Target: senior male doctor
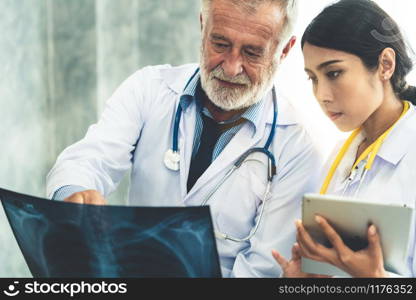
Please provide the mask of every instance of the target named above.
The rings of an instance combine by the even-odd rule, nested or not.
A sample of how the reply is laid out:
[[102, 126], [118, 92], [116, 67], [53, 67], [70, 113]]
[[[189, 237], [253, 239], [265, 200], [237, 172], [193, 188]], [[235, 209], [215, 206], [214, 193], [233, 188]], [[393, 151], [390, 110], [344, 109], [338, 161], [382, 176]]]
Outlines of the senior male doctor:
[[[129, 204], [141, 206], [189, 206], [210, 205], [214, 226], [217, 233], [217, 244], [223, 277], [277, 277], [281, 271], [270, 253], [274, 248], [287, 257], [295, 240], [294, 221], [299, 218], [301, 197], [306, 192], [313, 191], [320, 159], [308, 135], [298, 122], [289, 103], [278, 95], [273, 80], [278, 65], [287, 55], [295, 43], [295, 37], [291, 36], [296, 6], [294, 0], [203, 0], [201, 16], [202, 40], [200, 64], [174, 67], [167, 65], [147, 67], [138, 71], [125, 81], [108, 101], [100, 120], [89, 128], [85, 138], [63, 151], [48, 176], [47, 190], [49, 197], [77, 203], [105, 204], [105, 198], [116, 189], [125, 172], [132, 168]], [[226, 175], [243, 154], [247, 158], [230, 176]], [[246, 152], [253, 148], [260, 148], [251, 153]]]

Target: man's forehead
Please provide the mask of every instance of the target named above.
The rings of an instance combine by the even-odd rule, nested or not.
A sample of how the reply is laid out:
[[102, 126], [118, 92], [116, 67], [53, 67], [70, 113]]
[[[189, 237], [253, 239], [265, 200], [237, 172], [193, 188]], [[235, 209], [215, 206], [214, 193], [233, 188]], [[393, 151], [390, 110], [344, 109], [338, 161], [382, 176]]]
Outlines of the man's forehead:
[[230, 11], [229, 9], [219, 8], [214, 8], [211, 12], [211, 18], [213, 27], [217, 29], [224, 28], [228, 28], [251, 34], [256, 35], [266, 40], [272, 39], [280, 28], [279, 20], [276, 14], [269, 13], [245, 14], [241, 11], [237, 10]]

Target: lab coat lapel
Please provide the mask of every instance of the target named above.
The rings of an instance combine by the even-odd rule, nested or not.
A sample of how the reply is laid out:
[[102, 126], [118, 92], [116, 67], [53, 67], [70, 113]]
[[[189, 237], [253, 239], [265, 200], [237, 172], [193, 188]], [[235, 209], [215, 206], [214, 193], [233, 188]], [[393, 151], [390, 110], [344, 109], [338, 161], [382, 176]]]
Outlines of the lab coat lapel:
[[193, 144], [195, 132], [196, 114], [195, 103], [192, 103], [183, 113], [180, 124], [179, 129], [180, 168], [180, 179], [181, 199], [185, 199], [187, 192], [187, 181], [192, 154]]
[[[187, 180], [192, 152], [193, 142], [195, 131], [195, 124], [196, 116], [195, 103], [191, 103], [187, 109], [182, 112], [181, 120], [179, 126], [179, 130], [178, 143], [180, 155], [180, 189], [181, 199], [185, 199], [187, 192]], [[183, 65], [180, 69], [167, 69], [162, 72], [162, 77], [170, 88], [177, 94], [177, 100], [175, 104], [175, 113], [179, 103], [180, 99], [187, 82], [194, 73], [198, 66], [197, 64]]]

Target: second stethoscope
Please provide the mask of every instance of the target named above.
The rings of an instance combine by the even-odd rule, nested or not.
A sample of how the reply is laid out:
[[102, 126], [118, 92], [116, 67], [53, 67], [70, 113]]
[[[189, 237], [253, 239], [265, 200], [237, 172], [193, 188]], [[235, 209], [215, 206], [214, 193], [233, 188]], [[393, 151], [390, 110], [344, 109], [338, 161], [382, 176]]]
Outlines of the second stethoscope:
[[[259, 217], [251, 231], [246, 237], [242, 238], [233, 237], [224, 233], [217, 231], [215, 232], [215, 236], [220, 239], [230, 240], [236, 242], [244, 242], [250, 240], [257, 231], [263, 217], [265, 204], [269, 194], [273, 178], [276, 174], [276, 164], [274, 155], [268, 150], [274, 138], [277, 122], [278, 113], [277, 106], [277, 99], [275, 87], [272, 88], [273, 99], [273, 104], [274, 108], [273, 121], [268, 139], [263, 147], [252, 148], [248, 150], [242, 155], [239, 157], [232, 167], [219, 182], [219, 183], [215, 185], [202, 201], [201, 206], [205, 205], [212, 196], [220, 187], [244, 162], [249, 161], [248, 157], [254, 153], [262, 153], [267, 156], [268, 161], [267, 176], [267, 183], [265, 191], [263, 195], [262, 204]], [[178, 145], [178, 138], [179, 126], [182, 113], [182, 106], [179, 104], [176, 112], [173, 133], [173, 141], [172, 148], [165, 153], [164, 162], [167, 168], [173, 171], [179, 171], [179, 167], [180, 155]], [[186, 85], [184, 91], [189, 84], [199, 71], [198, 68]]]

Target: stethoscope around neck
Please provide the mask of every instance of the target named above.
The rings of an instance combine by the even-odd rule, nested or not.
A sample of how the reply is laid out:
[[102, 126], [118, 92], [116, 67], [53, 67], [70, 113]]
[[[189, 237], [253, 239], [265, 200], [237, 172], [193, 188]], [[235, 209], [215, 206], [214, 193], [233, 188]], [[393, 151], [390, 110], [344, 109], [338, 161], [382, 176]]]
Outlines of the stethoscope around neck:
[[[358, 186], [355, 190], [353, 197], [357, 197], [369, 171], [372, 167], [376, 157], [384, 141], [389, 135], [400, 119], [402, 119], [411, 106], [411, 102], [404, 101], [403, 109], [399, 118], [381, 135], [358, 157], [351, 170], [350, 174], [346, 180], [341, 195], [344, 196], [351, 185], [358, 176]], [[358, 128], [352, 133], [341, 148], [332, 164], [319, 193], [325, 194], [327, 191], [333, 177], [341, 161], [354, 140], [360, 132], [362, 128]]]
[[[249, 156], [255, 153], [261, 153], [267, 156], [268, 161], [267, 172], [267, 185], [262, 200], [262, 204], [259, 217], [251, 231], [246, 237], [242, 238], [233, 237], [224, 233], [217, 231], [215, 232], [215, 236], [220, 239], [230, 240], [236, 242], [244, 242], [250, 240], [257, 231], [263, 217], [265, 204], [270, 192], [271, 184], [273, 179], [276, 174], [276, 163], [274, 155], [269, 150], [271, 144], [275, 135], [278, 115], [277, 104], [277, 99], [275, 87], [273, 87], [272, 92], [274, 112], [273, 117], [273, 121], [268, 139], [263, 147], [252, 148], [248, 150], [238, 158], [231, 168], [219, 182], [206, 195], [201, 203], [201, 206], [205, 205], [212, 196], [220, 187], [243, 163], [255, 159], [249, 159]], [[180, 151], [178, 146], [179, 132], [179, 127], [182, 114], [182, 108], [179, 102], [176, 112], [173, 131], [172, 148], [166, 151], [164, 159], [164, 163], [167, 168], [172, 171], [179, 171], [180, 167]], [[199, 72], [199, 67], [189, 80], [185, 86], [184, 91]]]

